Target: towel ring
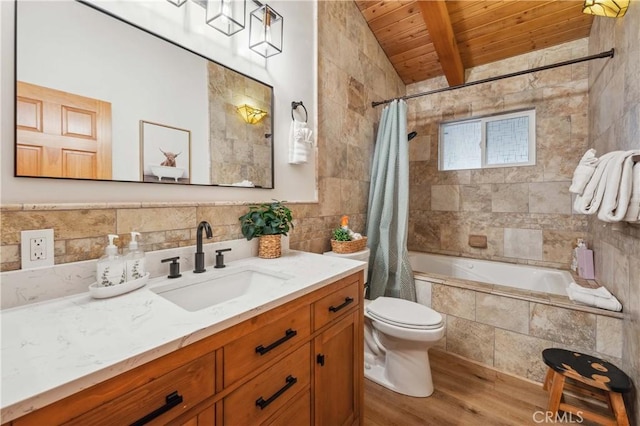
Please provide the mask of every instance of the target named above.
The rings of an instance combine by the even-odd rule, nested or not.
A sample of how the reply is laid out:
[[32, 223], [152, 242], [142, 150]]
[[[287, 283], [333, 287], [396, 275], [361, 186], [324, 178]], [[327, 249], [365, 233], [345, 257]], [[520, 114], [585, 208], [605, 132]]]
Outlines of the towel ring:
[[291, 108], [292, 108], [291, 112], [292, 120], [295, 120], [293, 112], [297, 109], [298, 106], [302, 106], [303, 110], [304, 108], [305, 116], [305, 120], [303, 121], [307, 122], [308, 120], [308, 113], [305, 106], [304, 106], [302, 101], [296, 102], [297, 101], [293, 101], [291, 104]]

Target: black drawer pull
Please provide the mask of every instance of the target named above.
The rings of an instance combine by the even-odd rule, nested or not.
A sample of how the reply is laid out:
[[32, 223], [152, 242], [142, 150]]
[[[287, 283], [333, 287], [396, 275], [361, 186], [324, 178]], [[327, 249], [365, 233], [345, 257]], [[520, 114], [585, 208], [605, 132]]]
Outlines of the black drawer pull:
[[146, 424], [170, 410], [175, 407], [179, 405], [183, 402], [183, 397], [179, 395], [177, 391], [175, 391], [165, 397], [165, 405], [162, 406], [131, 424], [131, 426], [141, 426]]
[[265, 354], [290, 339], [297, 335], [297, 331], [288, 328], [285, 332], [285, 336], [265, 347], [261, 345], [255, 348], [255, 352], [259, 353], [261, 356]]
[[284, 387], [283, 387], [266, 400], [261, 397], [256, 400], [256, 406], [259, 406], [261, 410], [265, 408], [295, 384], [297, 383], [297, 378], [290, 375], [286, 379], [286, 383]]
[[346, 297], [344, 303], [336, 307], [332, 306], [329, 307], [329, 311], [334, 313], [344, 308], [350, 304], [354, 301], [354, 299], [350, 297]]

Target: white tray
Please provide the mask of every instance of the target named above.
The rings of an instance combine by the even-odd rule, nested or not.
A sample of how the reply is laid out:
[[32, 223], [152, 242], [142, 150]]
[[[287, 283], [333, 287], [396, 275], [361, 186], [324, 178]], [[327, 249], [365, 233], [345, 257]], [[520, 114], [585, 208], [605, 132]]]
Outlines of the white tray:
[[150, 274], [148, 271], [143, 277], [136, 280], [126, 282], [122, 284], [111, 286], [99, 286], [97, 282], [94, 283], [89, 286], [89, 292], [92, 297], [100, 299], [103, 298], [108, 298], [127, 293], [142, 287], [147, 283]]

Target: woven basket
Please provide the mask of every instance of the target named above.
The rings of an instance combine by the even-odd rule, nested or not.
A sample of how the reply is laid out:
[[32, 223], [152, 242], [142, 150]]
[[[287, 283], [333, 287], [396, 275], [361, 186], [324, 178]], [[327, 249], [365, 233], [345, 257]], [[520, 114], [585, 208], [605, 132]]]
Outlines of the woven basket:
[[260, 258], [271, 259], [281, 257], [281, 234], [275, 235], [264, 235], [259, 237], [259, 248], [258, 255]]
[[334, 253], [343, 254], [347, 254], [365, 250], [367, 242], [367, 237], [363, 237], [362, 239], [357, 240], [345, 241], [341, 241], [331, 240], [331, 246]]

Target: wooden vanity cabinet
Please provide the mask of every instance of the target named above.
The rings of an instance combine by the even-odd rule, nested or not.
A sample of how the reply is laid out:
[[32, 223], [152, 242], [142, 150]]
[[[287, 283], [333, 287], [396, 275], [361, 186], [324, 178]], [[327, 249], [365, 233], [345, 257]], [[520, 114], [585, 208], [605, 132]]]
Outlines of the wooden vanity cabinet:
[[129, 425], [166, 405], [170, 407], [147, 423], [139, 424], [192, 426], [303, 425], [336, 426], [362, 423], [363, 395], [363, 273], [359, 272], [185, 347], [15, 420], [12, 425]]

